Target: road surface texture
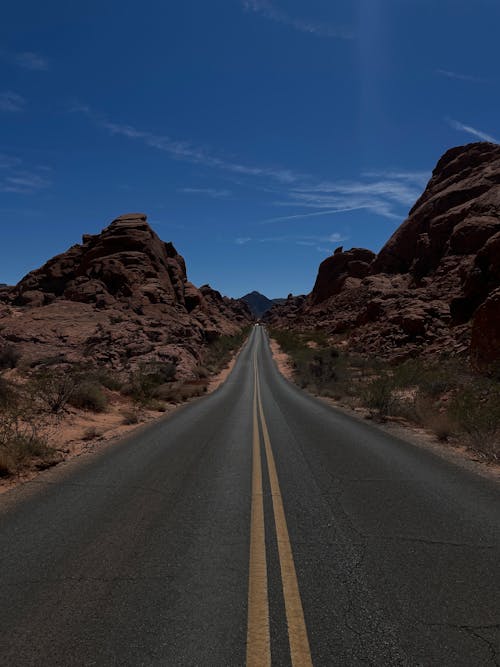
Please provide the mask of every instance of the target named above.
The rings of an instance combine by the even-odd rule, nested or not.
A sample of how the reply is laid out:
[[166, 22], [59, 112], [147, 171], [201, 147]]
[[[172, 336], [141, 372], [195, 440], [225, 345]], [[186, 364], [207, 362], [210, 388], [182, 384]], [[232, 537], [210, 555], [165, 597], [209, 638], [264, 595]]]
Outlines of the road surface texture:
[[479, 666], [500, 664], [500, 487], [416, 447], [340, 413], [296, 389], [277, 372], [263, 328], [255, 327], [228, 381], [217, 391], [95, 456], [65, 464], [4, 495], [0, 501], [0, 665], [76, 665], [309, 666], [392, 665]]

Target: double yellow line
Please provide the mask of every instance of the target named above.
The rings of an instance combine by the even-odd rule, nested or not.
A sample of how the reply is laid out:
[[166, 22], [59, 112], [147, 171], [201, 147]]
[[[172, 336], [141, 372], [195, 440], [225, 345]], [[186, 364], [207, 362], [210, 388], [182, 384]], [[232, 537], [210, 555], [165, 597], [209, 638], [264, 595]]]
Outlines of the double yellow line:
[[247, 667], [271, 667], [271, 652], [265, 526], [262, 474], [261, 443], [259, 428], [259, 419], [261, 424], [270, 483], [287, 623], [292, 667], [312, 667], [312, 662], [309, 643], [282, 498], [268, 429], [262, 405], [257, 359], [255, 352], [254, 359], [253, 437], [252, 505], [251, 514], [251, 529], [248, 606], [247, 651]]

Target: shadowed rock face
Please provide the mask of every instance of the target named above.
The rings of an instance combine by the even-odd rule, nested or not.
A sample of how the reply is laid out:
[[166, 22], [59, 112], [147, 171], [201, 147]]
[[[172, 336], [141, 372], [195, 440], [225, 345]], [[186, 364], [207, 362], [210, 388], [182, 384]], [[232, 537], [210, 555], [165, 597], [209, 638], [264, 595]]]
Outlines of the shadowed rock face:
[[256, 318], [260, 318], [277, 303], [281, 303], [285, 301], [285, 299], [269, 299], [264, 295], [256, 291], [247, 294], [239, 299], [246, 304], [252, 313]]
[[235, 333], [251, 320], [251, 315], [240, 302], [224, 298], [208, 286], [198, 289], [187, 280], [185, 263], [172, 244], [163, 242], [150, 227], [145, 214], [135, 213], [119, 217], [98, 235], [85, 235], [81, 243], [48, 261], [43, 267], [30, 273], [16, 286], [0, 292], [0, 298], [6, 305], [0, 309], [1, 327], [0, 344], [15, 343], [30, 360], [59, 355], [71, 362], [87, 358], [119, 368], [145, 360], [176, 360], [185, 376], [196, 363], [203, 344], [219, 335]]
[[470, 354], [474, 362], [484, 366], [500, 358], [498, 307], [498, 291], [500, 284], [500, 146], [487, 143], [475, 143], [448, 151], [437, 164], [427, 188], [410, 212], [409, 217], [396, 231], [377, 256], [367, 250], [355, 249], [345, 252], [341, 249], [321, 264], [313, 292], [301, 303], [291, 302], [273, 309], [268, 316], [269, 322], [302, 328], [319, 327], [338, 336], [352, 351], [377, 355], [396, 360], [423, 353]]

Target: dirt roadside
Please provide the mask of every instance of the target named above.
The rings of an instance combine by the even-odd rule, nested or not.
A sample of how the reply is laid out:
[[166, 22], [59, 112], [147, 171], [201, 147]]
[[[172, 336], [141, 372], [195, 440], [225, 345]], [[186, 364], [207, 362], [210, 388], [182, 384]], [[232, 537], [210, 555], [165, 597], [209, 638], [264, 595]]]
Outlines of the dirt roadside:
[[[46, 430], [50, 444], [55, 450], [54, 458], [48, 463], [41, 461], [33, 467], [10, 477], [0, 478], [0, 495], [16, 486], [36, 479], [48, 469], [81, 456], [88, 456], [101, 451], [109, 444], [113, 444], [147, 424], [173, 413], [197, 398], [191, 399], [178, 404], [166, 404], [165, 409], [160, 412], [143, 408], [138, 409], [130, 398], [124, 396], [117, 392], [108, 392], [109, 403], [105, 413], [94, 413], [73, 408], [68, 408], [63, 416], [55, 418]], [[205, 396], [214, 392], [224, 383], [231, 372], [244, 345], [234, 355], [228, 365], [210, 379]], [[124, 415], [133, 415], [135, 423], [126, 425]]]
[[[484, 477], [500, 482], [500, 464], [488, 462], [480, 458], [463, 443], [456, 438], [445, 443], [439, 441], [435, 434], [423, 428], [414, 425], [402, 419], [389, 417], [385, 423], [377, 422], [371, 419], [369, 410], [362, 408], [350, 408], [333, 399], [314, 395], [318, 399], [344, 413], [361, 421], [368, 420], [378, 429], [408, 442], [416, 446], [425, 448], [445, 459]], [[278, 369], [285, 378], [293, 383], [293, 363], [288, 355], [283, 351], [275, 340], [270, 339], [270, 346]]]

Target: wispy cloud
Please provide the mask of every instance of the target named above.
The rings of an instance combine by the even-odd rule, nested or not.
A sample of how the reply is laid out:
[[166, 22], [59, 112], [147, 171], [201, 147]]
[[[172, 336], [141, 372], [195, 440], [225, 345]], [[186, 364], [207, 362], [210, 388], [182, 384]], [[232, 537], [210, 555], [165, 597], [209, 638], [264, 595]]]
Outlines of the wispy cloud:
[[243, 0], [242, 4], [246, 11], [257, 13], [268, 19], [295, 29], [302, 32], [324, 37], [346, 39], [352, 39], [353, 35], [350, 31], [345, 28], [336, 26], [322, 22], [292, 17], [286, 12], [278, 8], [269, 0]]
[[488, 82], [484, 79], [473, 75], [465, 74], [443, 69], [437, 69], [436, 74], [452, 79], [457, 80], [476, 83], [485, 83]]
[[37, 53], [30, 51], [24, 51], [26, 52], [9, 53], [7, 58], [18, 66], [25, 69], [36, 71], [45, 71], [49, 69], [49, 62], [47, 58]]
[[0, 93], [0, 111], [9, 112], [19, 112], [24, 110], [25, 103], [25, 99], [21, 96], [11, 91], [7, 91]]
[[491, 135], [484, 132], [483, 131], [450, 118], [445, 119], [453, 129], [467, 133], [483, 141], [493, 143], [499, 143], [499, 141]]
[[[323, 210], [318, 212], [310, 213], [303, 213], [284, 216], [269, 218], [262, 221], [263, 224], [270, 223], [286, 221], [298, 219], [310, 218], [328, 215], [331, 215], [358, 210], [365, 208], [364, 206], [357, 206], [359, 207], [337, 208], [338, 209]], [[289, 206], [294, 205], [293, 202], [283, 202], [283, 205]]]
[[18, 158], [5, 155], [0, 155], [0, 192], [6, 193], [25, 194], [33, 194], [52, 185], [49, 178], [50, 172], [50, 168], [39, 166], [32, 168], [25, 167], [22, 161]]
[[225, 199], [229, 198], [232, 194], [230, 190], [225, 189], [223, 190], [211, 188], [204, 188], [184, 187], [186, 188], [181, 188], [177, 191], [182, 194], [193, 195], [202, 195], [207, 196], [214, 199]]
[[[429, 177], [427, 172], [400, 171], [365, 172], [357, 181], [321, 182], [317, 184], [305, 184], [290, 188], [285, 199], [274, 202], [276, 206], [289, 207], [299, 207], [307, 210], [297, 213], [266, 219], [263, 223], [270, 223], [337, 214], [359, 210], [366, 210], [377, 215], [391, 219], [401, 220], [409, 207], [413, 205], [420, 195]], [[309, 209], [318, 209], [312, 213]]]
[[[239, 238], [235, 239], [235, 244], [242, 245], [252, 242], [257, 243], [284, 243], [293, 244], [306, 247], [316, 247], [321, 252], [325, 252], [324, 247], [319, 248], [318, 243], [337, 245], [349, 238], [337, 232], [328, 235], [284, 235], [268, 237], [261, 237], [257, 238], [247, 237]], [[326, 251], [331, 253], [331, 249], [327, 249]]]
[[130, 139], [140, 140], [150, 147], [166, 152], [173, 158], [220, 169], [244, 175], [270, 177], [282, 183], [292, 183], [297, 180], [297, 176], [290, 170], [245, 165], [213, 155], [203, 148], [198, 147], [187, 141], [181, 141], [173, 139], [165, 135], [159, 135], [146, 131], [139, 130], [131, 126], [104, 121], [100, 124], [112, 134], [125, 136]]
[[206, 148], [195, 145], [189, 141], [174, 139], [167, 135], [161, 135], [145, 130], [139, 129], [131, 125], [112, 122], [100, 115], [95, 113], [87, 106], [78, 104], [71, 107], [70, 111], [84, 114], [99, 126], [108, 131], [111, 135], [122, 136], [134, 141], [139, 141], [152, 148], [166, 153], [173, 159], [218, 169], [245, 176], [270, 178], [282, 184], [294, 184], [301, 176], [288, 169], [263, 166], [257, 166], [244, 164], [235, 161], [230, 158], [222, 157], [214, 154]]

